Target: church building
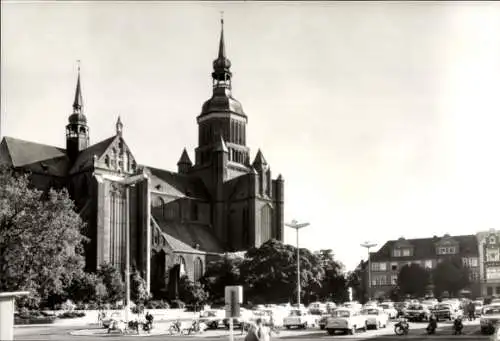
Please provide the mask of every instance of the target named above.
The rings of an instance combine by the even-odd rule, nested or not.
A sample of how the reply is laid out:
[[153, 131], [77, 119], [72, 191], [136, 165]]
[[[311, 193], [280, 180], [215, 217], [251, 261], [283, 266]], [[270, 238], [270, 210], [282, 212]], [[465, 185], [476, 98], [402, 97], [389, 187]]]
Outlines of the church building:
[[78, 212], [87, 224], [86, 266], [90, 272], [106, 262], [125, 270], [128, 238], [131, 266], [142, 273], [151, 292], [157, 295], [167, 292], [173, 276], [183, 272], [195, 281], [202, 276], [209, 260], [226, 252], [242, 251], [259, 246], [271, 238], [283, 241], [284, 183], [281, 174], [273, 180], [270, 166], [259, 149], [251, 162], [250, 149], [246, 144], [246, 127], [248, 118], [241, 105], [232, 95], [232, 80], [231, 63], [226, 55], [222, 20], [221, 33], [217, 58], [213, 62], [213, 95], [203, 105], [200, 113], [196, 118], [198, 126], [198, 145], [195, 149], [193, 160], [185, 148], [181, 153], [176, 172], [139, 164], [125, 140], [120, 117], [116, 123], [116, 135], [90, 145], [90, 125], [85, 114], [79, 69], [72, 113], [65, 128], [66, 149], [5, 136], [0, 145], [0, 164], [6, 164], [18, 170], [30, 172], [33, 185], [42, 190], [66, 187], [75, 202]]

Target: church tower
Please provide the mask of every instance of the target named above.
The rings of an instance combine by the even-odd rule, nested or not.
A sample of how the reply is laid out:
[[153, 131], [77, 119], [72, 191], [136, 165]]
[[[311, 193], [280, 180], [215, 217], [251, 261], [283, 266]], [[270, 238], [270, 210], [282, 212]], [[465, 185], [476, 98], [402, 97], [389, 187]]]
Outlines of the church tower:
[[211, 98], [203, 104], [202, 111], [197, 118], [199, 130], [199, 141], [198, 146], [195, 151], [195, 168], [202, 168], [208, 167], [212, 164], [217, 162], [217, 154], [216, 149], [220, 147], [221, 139], [223, 140], [227, 149], [227, 155], [228, 179], [248, 173], [250, 164], [249, 157], [249, 149], [246, 145], [246, 131], [247, 117], [243, 110], [242, 106], [232, 95], [232, 83], [231, 62], [226, 56], [224, 36], [224, 22], [221, 18], [221, 31], [219, 45], [218, 56], [213, 62], [213, 70], [212, 74], [213, 84], [213, 94]]
[[83, 112], [83, 101], [80, 80], [80, 68], [78, 65], [78, 74], [74, 100], [73, 105], [73, 114], [69, 116], [69, 122], [66, 126], [66, 151], [68, 156], [72, 163], [76, 160], [80, 152], [87, 148], [89, 145], [89, 129], [87, 125], [87, 119]]

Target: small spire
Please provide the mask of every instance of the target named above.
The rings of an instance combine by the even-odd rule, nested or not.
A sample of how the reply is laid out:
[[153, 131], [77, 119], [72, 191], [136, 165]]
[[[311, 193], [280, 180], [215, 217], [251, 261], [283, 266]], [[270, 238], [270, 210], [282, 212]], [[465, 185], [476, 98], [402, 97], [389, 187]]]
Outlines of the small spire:
[[80, 78], [80, 60], [77, 60], [77, 68], [78, 72], [76, 89], [75, 94], [74, 102], [73, 105], [74, 113], [82, 113], [83, 111], [83, 101], [81, 89]]
[[119, 114], [116, 124], [116, 135], [122, 136], [123, 128], [123, 123], [122, 123], [120, 115]]
[[224, 140], [222, 136], [221, 134], [220, 139], [216, 144], [214, 149], [212, 149], [216, 152], [221, 152], [228, 153], [228, 149]]
[[192, 161], [191, 161], [187, 151], [185, 147], [177, 164], [178, 165], [192, 165]]
[[221, 25], [221, 33], [220, 38], [219, 49], [218, 58], [221, 59], [225, 59], [226, 57], [225, 49], [224, 36], [224, 20], [223, 16], [224, 12], [222, 10], [221, 13], [221, 21], [220, 19]]

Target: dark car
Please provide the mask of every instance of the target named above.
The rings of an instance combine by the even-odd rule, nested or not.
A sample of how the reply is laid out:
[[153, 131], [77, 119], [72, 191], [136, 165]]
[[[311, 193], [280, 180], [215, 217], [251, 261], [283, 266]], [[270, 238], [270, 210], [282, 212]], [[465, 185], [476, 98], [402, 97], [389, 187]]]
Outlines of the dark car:
[[406, 312], [405, 317], [410, 321], [415, 321], [419, 322], [424, 321], [428, 321], [431, 315], [431, 313], [428, 307], [424, 305], [420, 304], [410, 304], [406, 310]]

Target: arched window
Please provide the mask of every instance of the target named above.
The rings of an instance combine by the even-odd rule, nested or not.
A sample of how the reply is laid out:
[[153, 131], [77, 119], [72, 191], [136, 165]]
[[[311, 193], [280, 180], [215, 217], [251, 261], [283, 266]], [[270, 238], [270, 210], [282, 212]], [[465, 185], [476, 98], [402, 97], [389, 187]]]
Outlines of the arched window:
[[187, 271], [186, 264], [185, 260], [183, 256], [178, 256], [178, 258], [177, 263], [180, 264], [180, 274], [181, 276], [186, 275]]
[[193, 278], [195, 282], [200, 280], [200, 279], [203, 275], [203, 263], [200, 257], [197, 257], [194, 262], [194, 265]]
[[272, 232], [272, 209], [269, 205], [265, 205], [261, 210], [261, 242], [264, 243], [273, 237]]
[[158, 245], [159, 243], [159, 231], [156, 229], [155, 228], [154, 235], [154, 245]]
[[179, 203], [177, 202], [171, 202], [164, 206], [164, 217], [167, 219], [174, 219], [178, 217], [179, 215]]

